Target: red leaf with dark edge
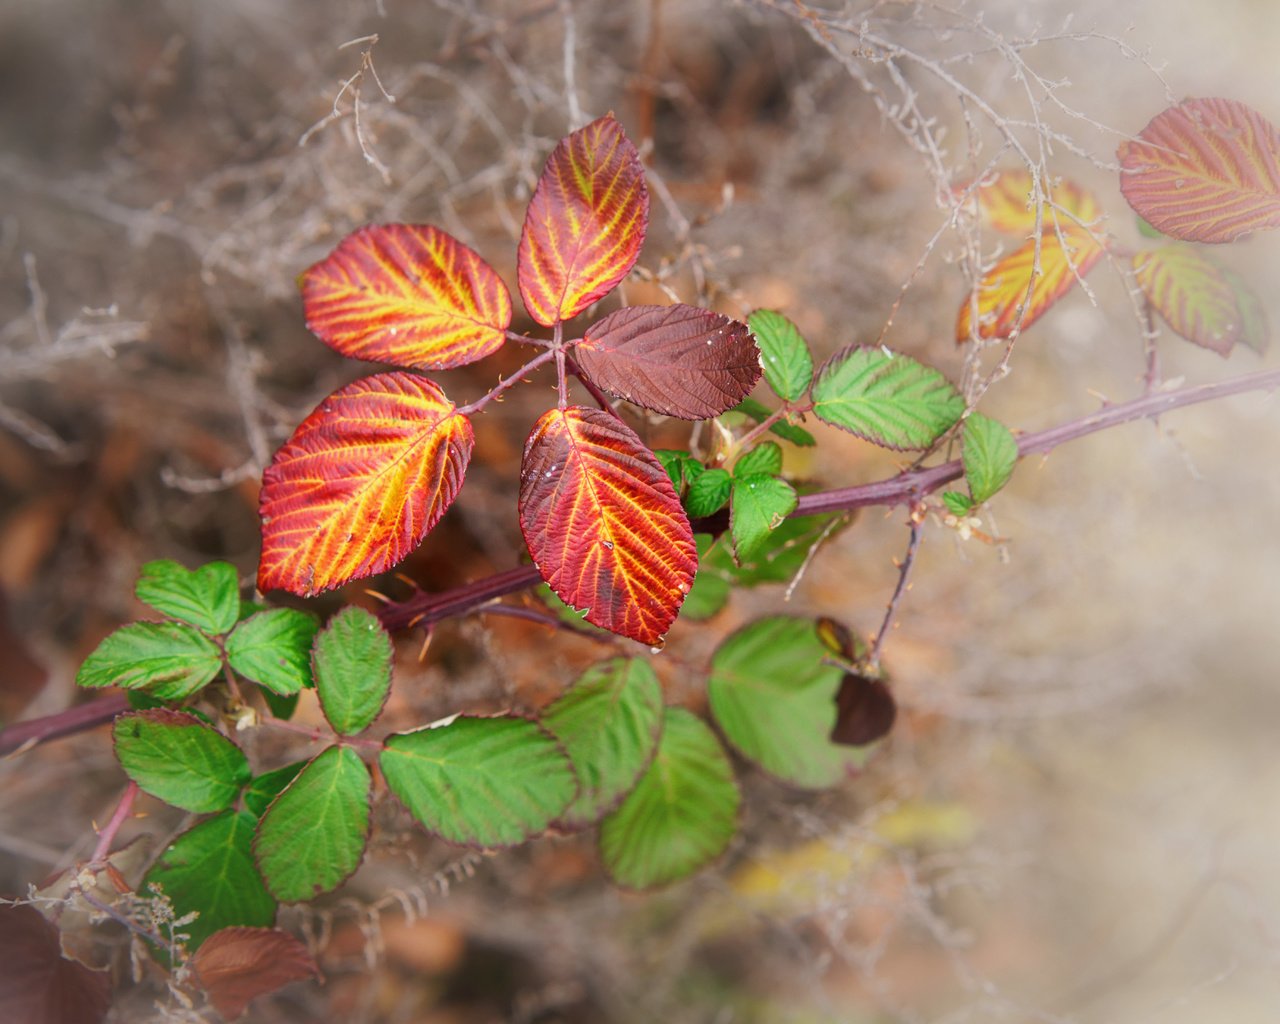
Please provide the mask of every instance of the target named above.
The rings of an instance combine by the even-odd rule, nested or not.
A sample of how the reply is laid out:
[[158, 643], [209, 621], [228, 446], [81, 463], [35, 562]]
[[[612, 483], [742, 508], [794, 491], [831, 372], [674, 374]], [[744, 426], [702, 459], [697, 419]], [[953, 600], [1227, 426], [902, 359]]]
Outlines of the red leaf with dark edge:
[[33, 906], [0, 906], [0, 1020], [23, 1024], [98, 1024], [106, 1017], [111, 1001], [111, 983], [108, 973], [93, 970], [62, 956], [58, 930]]
[[358, 380], [327, 397], [278, 451], [266, 471], [260, 499], [263, 545], [257, 584], [262, 592], [278, 588], [306, 597], [384, 571], [400, 562], [415, 548], [452, 503], [462, 483], [473, 445], [473, 428], [433, 382], [407, 372], [390, 372]]
[[649, 645], [659, 645], [690, 588], [697, 569], [697, 553], [689, 523], [662, 465], [625, 424], [603, 410], [574, 407], [549, 411], [539, 420], [525, 444], [518, 513], [526, 544], [541, 575], [558, 597], [576, 609], [586, 609], [585, 619], [594, 625]]
[[219, 930], [206, 939], [194, 956], [192, 963], [196, 976], [219, 1014], [230, 1021], [239, 1017], [253, 999], [277, 990], [294, 981], [321, 977], [316, 963], [306, 948], [298, 939], [280, 929], [241, 927], [230, 927]]
[[666, 306], [639, 305], [620, 309], [589, 327], [582, 342], [574, 348], [574, 356], [586, 377], [605, 391], [660, 414], [695, 420], [712, 418], [737, 405], [752, 390], [762, 374], [759, 351], [746, 325], [722, 315], [685, 304]]
[[518, 284], [526, 309], [535, 321], [547, 327], [569, 319], [612, 290], [626, 276], [638, 258], [647, 231], [649, 203], [644, 173], [636, 148], [626, 136], [617, 120], [610, 113], [562, 140], [547, 161], [527, 211], [518, 252]]
[[1258, 229], [1280, 227], [1280, 133], [1266, 118], [1246, 105], [1226, 98], [1190, 99], [1157, 115], [1140, 133], [1139, 140], [1123, 142], [1119, 148], [1121, 191], [1134, 210], [1157, 230], [1180, 240], [1217, 243], [1228, 242]]
[[883, 680], [851, 672], [844, 675], [836, 696], [837, 720], [830, 736], [831, 742], [853, 746], [864, 746], [887, 735], [896, 720], [897, 709], [895, 699]]
[[1132, 259], [1135, 279], [1149, 302], [1176, 333], [1195, 344], [1227, 356], [1242, 333], [1243, 323], [1234, 288], [1219, 267], [1200, 250], [1191, 246], [1172, 244], [1157, 249], [1140, 251]]
[[347, 357], [426, 369], [444, 369], [474, 362], [501, 348], [513, 314], [509, 292], [498, 274], [474, 251], [438, 228], [424, 225], [387, 224], [367, 226], [345, 237], [328, 257], [304, 271], [301, 280], [307, 326], [330, 347]]

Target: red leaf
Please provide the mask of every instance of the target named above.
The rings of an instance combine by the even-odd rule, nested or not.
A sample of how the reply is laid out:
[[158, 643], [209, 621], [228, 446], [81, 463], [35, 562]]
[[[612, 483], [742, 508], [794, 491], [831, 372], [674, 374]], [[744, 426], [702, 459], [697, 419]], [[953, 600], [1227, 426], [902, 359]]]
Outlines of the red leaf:
[[269, 928], [229, 927], [215, 932], [203, 942], [192, 960], [195, 973], [217, 1011], [229, 1021], [241, 1015], [253, 999], [277, 990], [294, 981], [321, 976], [315, 961], [302, 943], [284, 931]]
[[475, 252], [435, 226], [392, 224], [367, 226], [346, 237], [327, 258], [310, 267], [301, 278], [307, 326], [328, 345], [345, 356], [414, 368], [441, 369], [475, 362], [502, 346], [513, 313], [508, 290], [496, 272]]
[[0, 1020], [24, 1024], [98, 1024], [106, 1017], [111, 1001], [111, 984], [108, 973], [92, 970], [61, 955], [58, 931], [41, 913], [30, 906], [5, 906], [0, 906]]
[[638, 258], [647, 229], [649, 200], [642, 166], [637, 151], [611, 113], [563, 139], [548, 159], [528, 208], [518, 251], [518, 282], [523, 301], [532, 318], [546, 327], [569, 319], [612, 290], [628, 273]]
[[526, 544], [543, 578], [563, 601], [577, 609], [586, 609], [585, 621], [646, 644], [659, 645], [690, 588], [697, 568], [696, 548], [687, 518], [661, 464], [626, 425], [603, 410], [574, 407], [546, 412], [525, 442], [518, 513]]
[[1255, 230], [1280, 226], [1280, 132], [1258, 112], [1234, 100], [1214, 99], [1190, 99], [1157, 115], [1139, 134], [1140, 141], [1126, 141], [1119, 146], [1122, 193], [1136, 212], [1158, 230], [1179, 240], [1225, 243]]
[[752, 389], [762, 374], [759, 352], [746, 325], [716, 313], [684, 304], [666, 306], [639, 305], [620, 309], [589, 327], [573, 354], [584, 374], [600, 388], [633, 403], [662, 414], [696, 420], [711, 418], [737, 405]]
[[327, 397], [276, 454], [265, 473], [260, 502], [263, 542], [257, 585], [263, 592], [277, 587], [305, 597], [388, 569], [406, 558], [452, 503], [461, 485], [474, 442], [471, 426], [433, 382], [406, 372], [387, 372], [356, 381]]
[[[1062, 237], [1067, 243], [1066, 249], [1056, 233], [1044, 232], [1040, 247], [1040, 274], [1035, 277], [1029, 300], [1027, 290], [1035, 272], [1035, 240], [1029, 240], [990, 269], [978, 283], [977, 296], [978, 319], [977, 336], [981, 339], [1008, 338], [1020, 321], [1020, 331], [1028, 328], [1094, 267], [1105, 251], [1084, 228], [1062, 228]], [[956, 341], [961, 344], [972, 337], [971, 302], [967, 295], [957, 316]], [[1019, 322], [1021, 308], [1025, 302], [1028, 308]]]
[[1135, 277], [1147, 299], [1176, 333], [1194, 343], [1226, 356], [1240, 337], [1243, 323], [1234, 288], [1218, 266], [1198, 250], [1189, 246], [1174, 244], [1139, 252], [1132, 257]]

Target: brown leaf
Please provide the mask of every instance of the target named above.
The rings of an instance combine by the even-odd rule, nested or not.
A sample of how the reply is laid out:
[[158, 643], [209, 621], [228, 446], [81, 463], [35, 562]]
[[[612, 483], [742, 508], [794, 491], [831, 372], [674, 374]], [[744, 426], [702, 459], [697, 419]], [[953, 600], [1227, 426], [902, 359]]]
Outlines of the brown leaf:
[[217, 1011], [229, 1020], [239, 1017], [254, 998], [276, 991], [291, 982], [311, 977], [321, 978], [313, 958], [302, 943], [291, 935], [279, 929], [243, 927], [229, 927], [217, 931], [202, 943], [192, 962], [196, 976]]
[[896, 718], [896, 702], [884, 681], [856, 673], [846, 673], [836, 694], [837, 720], [830, 737], [831, 742], [853, 746], [864, 746], [884, 737], [891, 729]]
[[111, 983], [107, 973], [92, 970], [62, 957], [57, 929], [31, 906], [0, 906], [0, 1020], [24, 1024], [99, 1024], [106, 1016], [111, 1000]]

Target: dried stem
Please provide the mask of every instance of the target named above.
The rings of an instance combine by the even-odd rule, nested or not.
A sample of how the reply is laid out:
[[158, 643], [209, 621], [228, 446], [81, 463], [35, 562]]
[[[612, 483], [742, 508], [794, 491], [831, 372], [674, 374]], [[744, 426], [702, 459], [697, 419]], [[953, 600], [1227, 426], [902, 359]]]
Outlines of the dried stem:
[[920, 544], [922, 532], [921, 527], [922, 518], [918, 509], [913, 511], [909, 521], [910, 535], [907, 551], [899, 567], [898, 580], [891, 598], [887, 606], [885, 615], [879, 630], [873, 642], [868, 658], [869, 668], [873, 671], [878, 668], [883, 645], [891, 629], [898, 607], [907, 588], [907, 583]]

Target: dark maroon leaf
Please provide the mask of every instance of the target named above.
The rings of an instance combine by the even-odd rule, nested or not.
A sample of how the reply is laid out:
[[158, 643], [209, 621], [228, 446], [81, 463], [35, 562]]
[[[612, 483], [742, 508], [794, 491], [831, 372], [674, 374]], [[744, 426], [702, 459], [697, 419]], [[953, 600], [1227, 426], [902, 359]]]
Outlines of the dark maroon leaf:
[[242, 927], [228, 927], [215, 932], [200, 947], [192, 960], [195, 973], [213, 1005], [222, 1016], [231, 1020], [241, 1015], [250, 1001], [295, 981], [320, 976], [315, 961], [304, 945], [293, 936], [279, 929]]
[[575, 349], [575, 359], [588, 379], [604, 390], [637, 405], [667, 415], [693, 420], [711, 418], [737, 405], [752, 389], [762, 374], [758, 349], [746, 325], [719, 314], [682, 303], [669, 306], [638, 305], [620, 309], [591, 326]]
[[896, 718], [896, 703], [884, 681], [857, 673], [846, 673], [836, 694], [837, 720], [830, 737], [831, 742], [853, 746], [862, 746], [880, 739], [890, 731]]
[[111, 1002], [111, 984], [107, 973], [92, 970], [62, 956], [57, 929], [32, 906], [0, 906], [0, 1021], [28, 1024], [97, 1024], [105, 1018]]

